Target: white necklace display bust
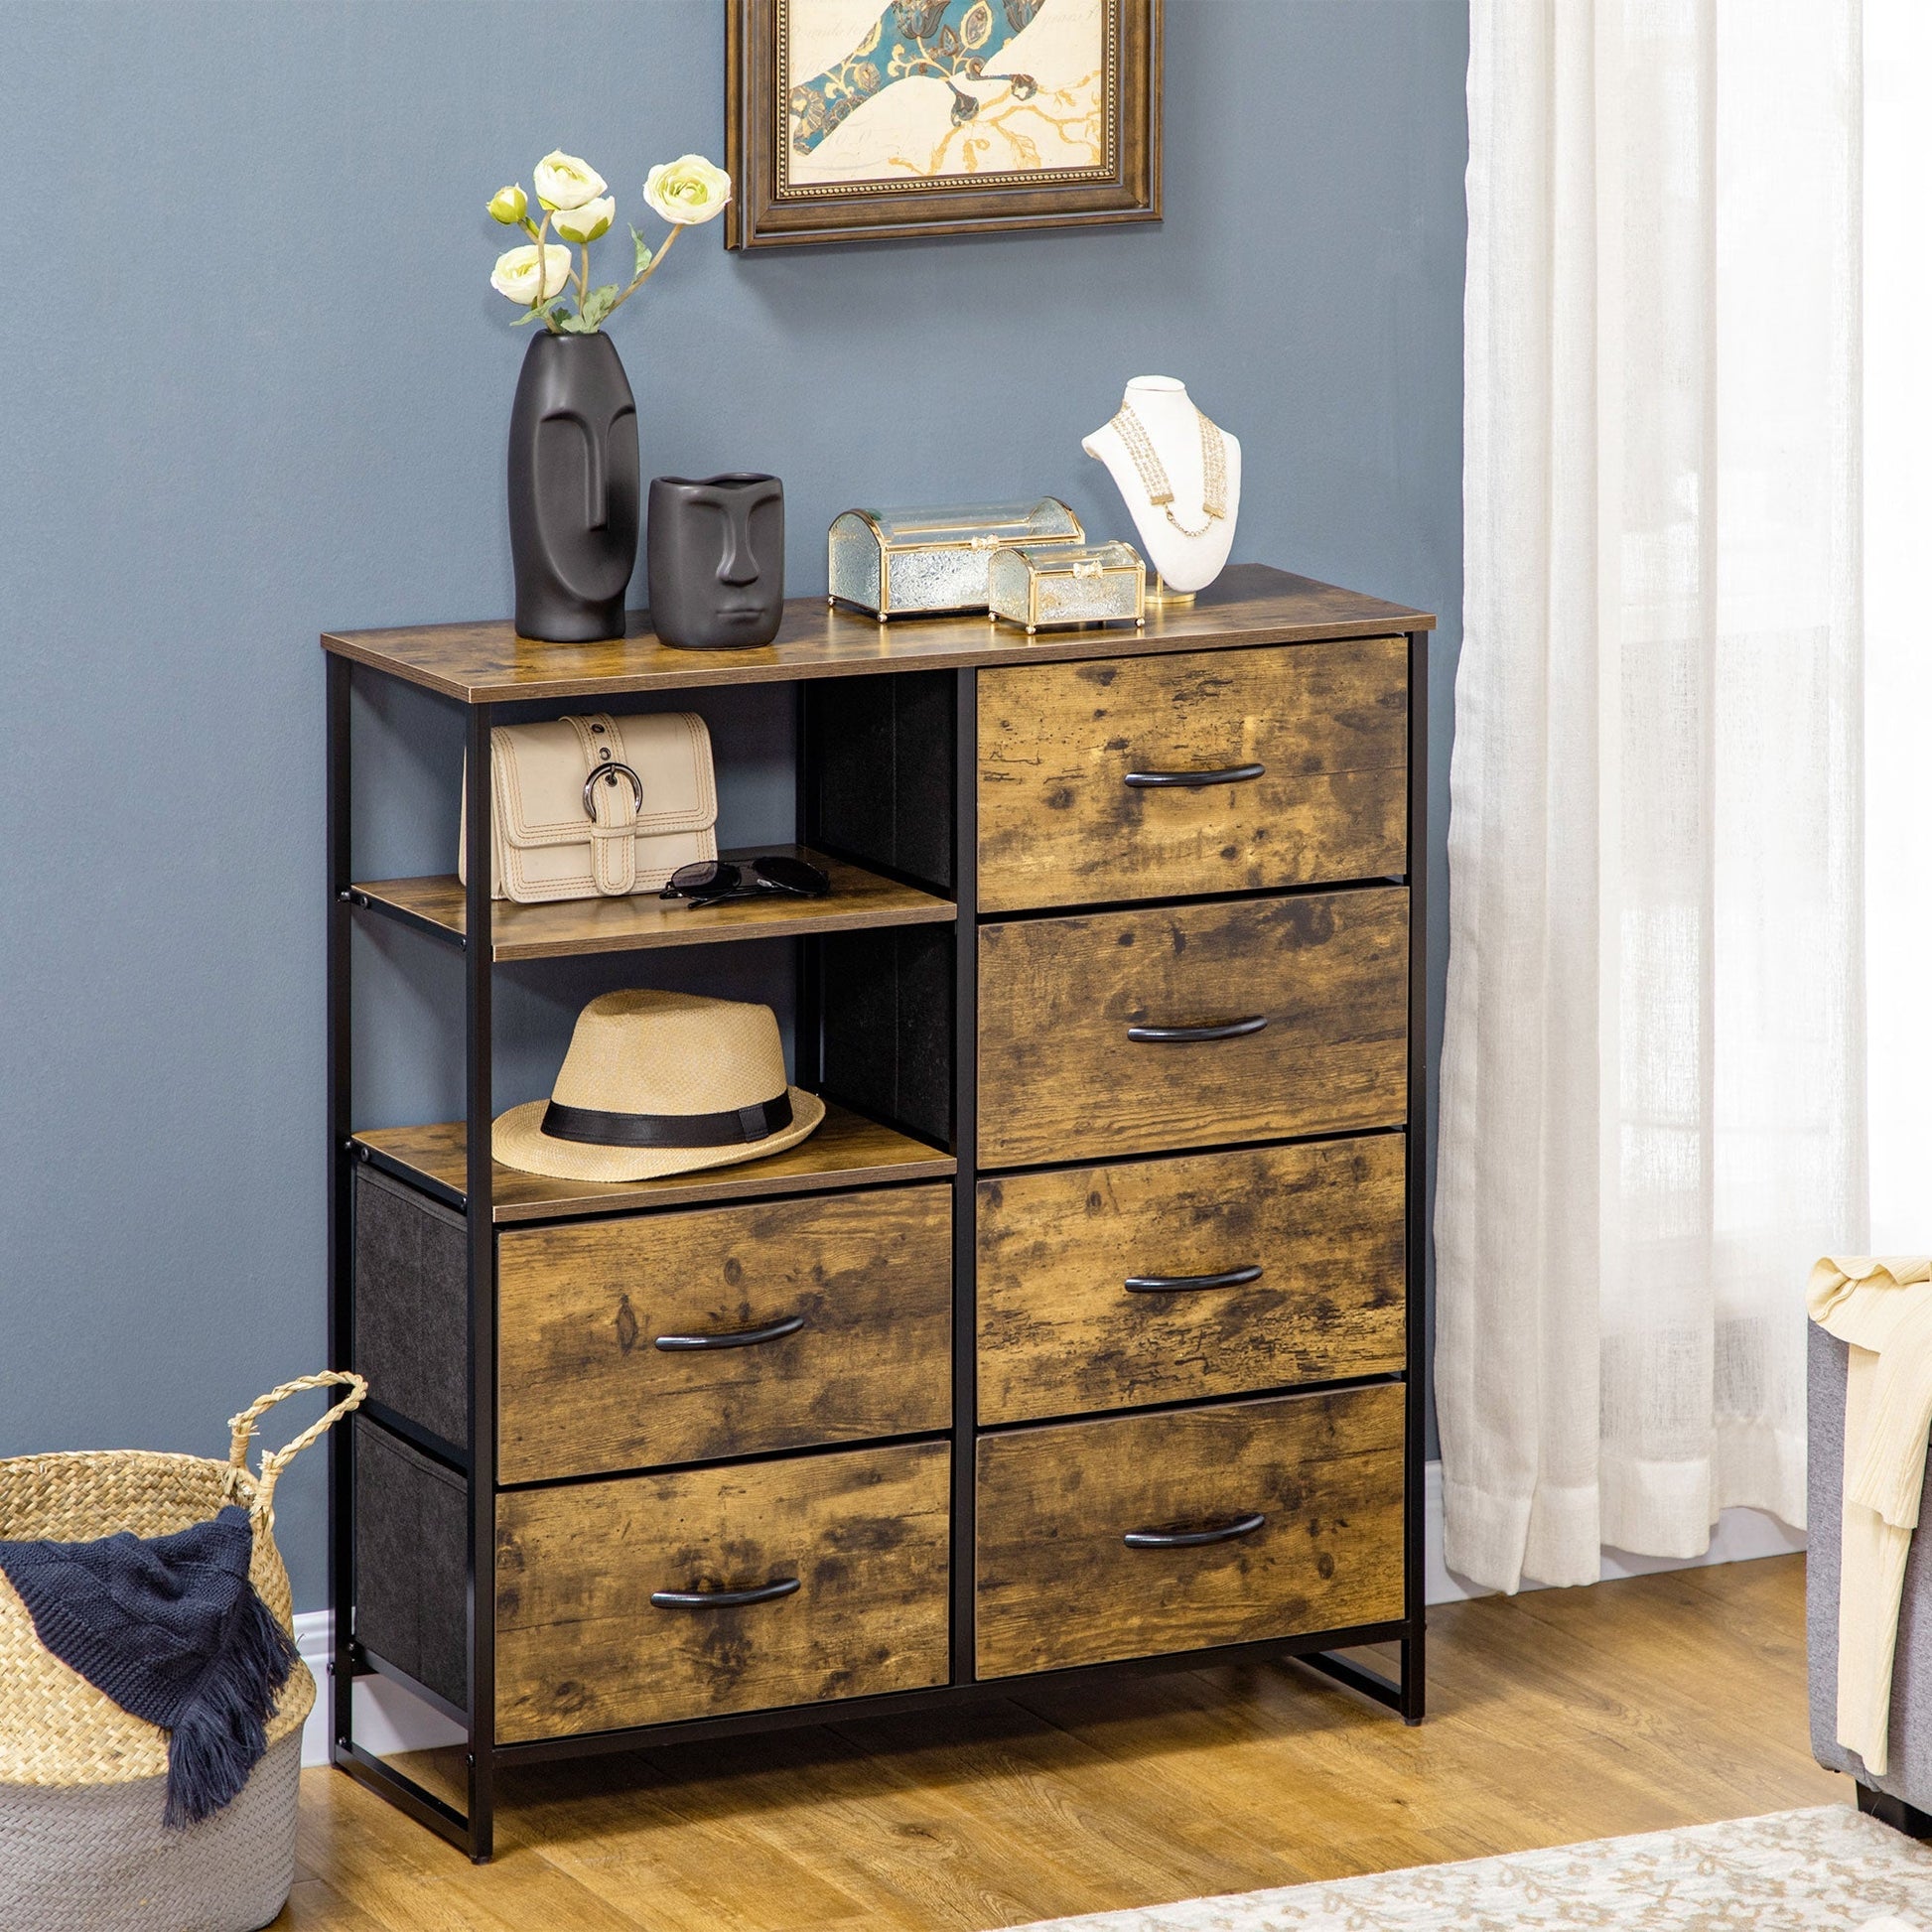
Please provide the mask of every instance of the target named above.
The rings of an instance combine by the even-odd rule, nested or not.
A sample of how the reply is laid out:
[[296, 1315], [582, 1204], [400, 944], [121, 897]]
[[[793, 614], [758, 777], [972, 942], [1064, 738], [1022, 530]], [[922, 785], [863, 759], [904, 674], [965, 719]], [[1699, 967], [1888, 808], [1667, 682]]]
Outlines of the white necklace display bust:
[[1128, 381], [1121, 408], [1137, 418], [1173, 492], [1172, 504], [1158, 504], [1116, 417], [1084, 439], [1083, 449], [1106, 466], [1127, 504], [1148, 557], [1167, 589], [1189, 595], [1209, 585], [1222, 571], [1230, 553], [1239, 503], [1241, 455], [1239, 443], [1224, 431], [1218, 432], [1225, 462], [1224, 514], [1210, 517], [1206, 505], [1209, 492], [1200, 414], [1180, 380], [1164, 376], [1140, 376]]

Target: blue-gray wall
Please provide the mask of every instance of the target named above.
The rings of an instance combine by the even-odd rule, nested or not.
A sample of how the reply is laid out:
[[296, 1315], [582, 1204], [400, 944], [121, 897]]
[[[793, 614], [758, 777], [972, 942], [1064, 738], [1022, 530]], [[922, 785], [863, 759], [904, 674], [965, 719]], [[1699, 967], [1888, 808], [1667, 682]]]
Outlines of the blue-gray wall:
[[[722, 157], [722, 0], [487, 5], [436, 0], [260, 6], [0, 0], [0, 155], [12, 205], [0, 275], [10, 293], [0, 426], [0, 1452], [110, 1445], [220, 1450], [228, 1413], [324, 1356], [322, 629], [499, 615], [509, 608], [500, 452], [522, 339], [484, 277], [501, 238], [481, 204], [554, 144], [592, 157], [633, 211], [645, 166], [691, 148]], [[1440, 1008], [1449, 698], [1459, 589], [1459, 396], [1466, 22], [1462, 0], [1168, 0], [1166, 223], [1153, 227], [732, 256], [704, 229], [613, 327], [638, 395], [646, 472], [765, 467], [787, 482], [794, 592], [823, 588], [822, 528], [848, 502], [1062, 493], [1095, 530], [1132, 535], [1102, 472], [1078, 451], [1134, 372], [1173, 372], [1245, 447], [1237, 554], [1443, 612], [1436, 675], [1433, 1018]], [[456, 1105], [455, 973], [403, 933], [359, 938], [361, 1122], [447, 1117]], [[361, 873], [448, 866], [456, 768], [445, 715], [428, 702], [358, 702], [369, 783]], [[782, 703], [716, 704], [728, 840], [788, 831]], [[501, 997], [504, 1100], [542, 1087], [576, 1000], [601, 980], [509, 975]], [[291, 1477], [280, 1519], [301, 1607], [322, 1601], [322, 1477], [317, 1455]]]

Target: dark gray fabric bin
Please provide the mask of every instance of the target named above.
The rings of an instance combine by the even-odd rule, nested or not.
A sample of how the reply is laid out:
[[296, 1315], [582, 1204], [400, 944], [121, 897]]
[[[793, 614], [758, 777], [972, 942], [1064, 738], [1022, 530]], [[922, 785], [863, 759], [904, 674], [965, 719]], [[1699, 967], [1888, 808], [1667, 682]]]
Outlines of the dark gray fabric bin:
[[1807, 1627], [1811, 1742], [1818, 1762], [1923, 1811], [1932, 1812], [1932, 1460], [1921, 1500], [1921, 1518], [1905, 1571], [1891, 1693], [1888, 1771], [1882, 1778], [1869, 1772], [1859, 1755], [1836, 1741], [1838, 1609], [1840, 1588], [1844, 1429], [1848, 1346], [1811, 1322], [1808, 1367], [1809, 1449], [1808, 1454], [1809, 1549], [1807, 1563]]
[[365, 1164], [356, 1169], [354, 1178], [354, 1366], [369, 1382], [371, 1399], [453, 1445], [465, 1445], [468, 1434], [467, 1362], [466, 1228], [462, 1215]]
[[[356, 1637], [364, 1647], [413, 1677], [454, 1706], [467, 1709], [466, 1528], [467, 1488], [463, 1478], [359, 1416], [354, 1423]], [[486, 1573], [480, 1586], [489, 1590]]]

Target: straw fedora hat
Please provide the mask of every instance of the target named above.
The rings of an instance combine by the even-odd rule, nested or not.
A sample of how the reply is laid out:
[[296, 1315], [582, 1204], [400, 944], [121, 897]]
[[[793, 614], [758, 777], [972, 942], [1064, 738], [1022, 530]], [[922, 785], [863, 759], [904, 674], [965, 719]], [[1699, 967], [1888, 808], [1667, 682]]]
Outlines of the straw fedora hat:
[[546, 1176], [593, 1181], [638, 1180], [755, 1160], [794, 1147], [820, 1125], [825, 1111], [822, 1099], [786, 1083], [781, 1038], [770, 1007], [680, 993], [632, 989], [598, 996], [581, 1011], [550, 1100], [514, 1107], [495, 1120], [492, 1138], [494, 1158], [505, 1166]]

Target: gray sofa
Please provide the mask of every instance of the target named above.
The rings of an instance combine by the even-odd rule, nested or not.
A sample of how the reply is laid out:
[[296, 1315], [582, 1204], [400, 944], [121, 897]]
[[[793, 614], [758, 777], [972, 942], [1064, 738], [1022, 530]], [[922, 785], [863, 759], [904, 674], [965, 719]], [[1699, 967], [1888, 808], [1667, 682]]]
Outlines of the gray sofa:
[[1932, 1461], [1904, 1582], [1890, 1706], [1889, 1766], [1884, 1776], [1873, 1776], [1857, 1754], [1836, 1741], [1838, 1607], [1847, 1346], [1811, 1322], [1809, 1326], [1808, 1397], [1809, 1414], [1807, 1606], [1810, 1725], [1813, 1753], [1826, 1768], [1847, 1773], [1858, 1781], [1861, 1808], [1920, 1837], [1932, 1836]]

